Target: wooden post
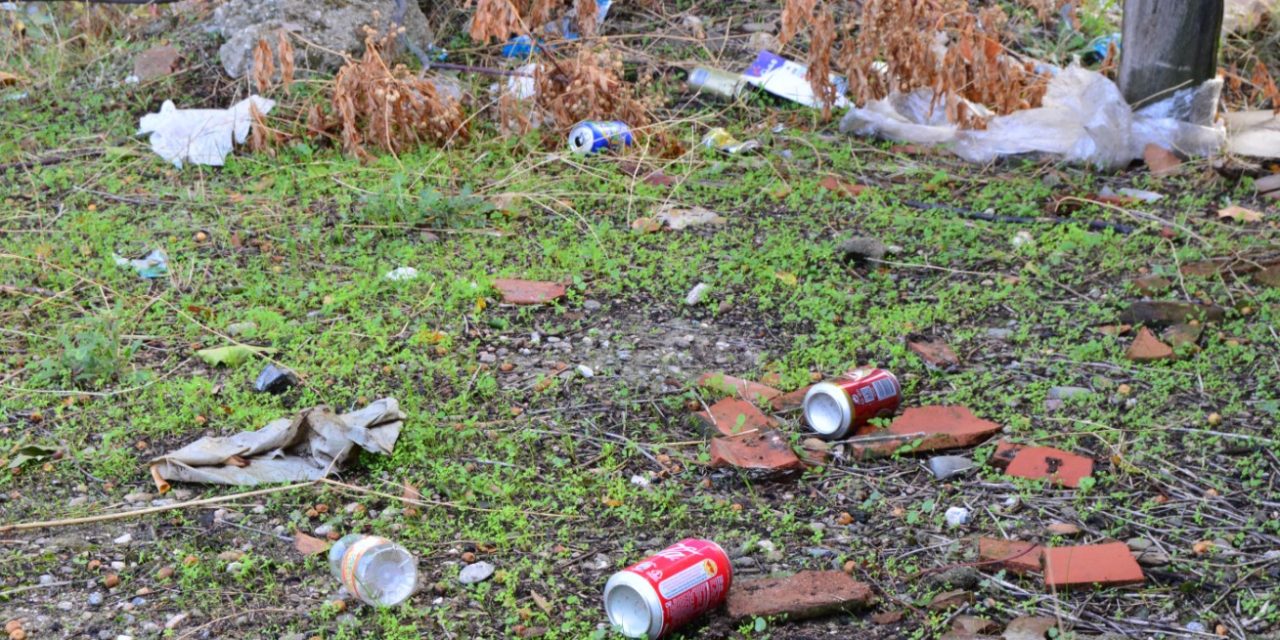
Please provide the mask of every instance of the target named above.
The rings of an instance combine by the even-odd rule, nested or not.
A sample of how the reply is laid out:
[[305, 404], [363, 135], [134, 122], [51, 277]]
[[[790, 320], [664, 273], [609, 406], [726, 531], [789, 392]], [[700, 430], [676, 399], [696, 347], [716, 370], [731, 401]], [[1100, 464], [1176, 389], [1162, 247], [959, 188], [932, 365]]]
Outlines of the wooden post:
[[1224, 13], [1224, 0], [1125, 0], [1123, 7], [1123, 25], [1119, 74], [1119, 85], [1127, 101], [1132, 105], [1146, 104], [1174, 89], [1194, 85], [1214, 77], [1217, 72], [1217, 54]]

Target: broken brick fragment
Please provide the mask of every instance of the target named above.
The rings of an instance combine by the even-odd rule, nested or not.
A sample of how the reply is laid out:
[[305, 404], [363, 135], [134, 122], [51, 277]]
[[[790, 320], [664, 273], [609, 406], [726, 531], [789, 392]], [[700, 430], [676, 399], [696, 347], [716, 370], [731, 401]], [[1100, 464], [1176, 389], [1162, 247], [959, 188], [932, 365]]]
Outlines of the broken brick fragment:
[[912, 452], [919, 452], [976, 446], [1001, 430], [1001, 425], [991, 421], [978, 419], [967, 407], [932, 405], [909, 408], [886, 429], [878, 430], [868, 426], [859, 429], [858, 436], [887, 436], [883, 439], [864, 443], [855, 441], [850, 444], [851, 453], [858, 458], [890, 455], [906, 444], [920, 442]]
[[698, 380], [699, 386], [728, 394], [734, 394], [751, 402], [767, 402], [783, 393], [779, 390], [759, 383], [719, 373], [705, 373]]
[[739, 436], [713, 438], [710, 444], [711, 466], [716, 468], [725, 467], [776, 472], [802, 469], [804, 465], [797, 455], [793, 452], [783, 435], [775, 429], [766, 430]]
[[871, 588], [840, 571], [804, 571], [790, 576], [734, 583], [728, 596], [727, 609], [730, 619], [737, 620], [786, 615], [788, 620], [802, 620], [839, 612], [867, 608], [873, 604], [874, 598]]
[[808, 385], [794, 391], [773, 397], [770, 401], [770, 405], [774, 411], [780, 412], [793, 410], [801, 408], [803, 405], [805, 397], [812, 385]]
[[505, 303], [520, 305], [531, 305], [547, 303], [562, 297], [566, 294], [566, 287], [562, 284], [553, 282], [518, 280], [520, 279], [496, 279], [493, 286], [499, 291]]
[[1046, 479], [1057, 484], [1071, 488], [1077, 488], [1081, 480], [1092, 475], [1094, 464], [1093, 459], [1048, 447], [1027, 447], [1018, 451], [1006, 469], [1006, 475], [1030, 479]]
[[1043, 548], [1032, 542], [981, 537], [978, 541], [979, 557], [982, 563], [981, 568], [989, 570], [998, 570], [1002, 569], [1014, 574], [1023, 575], [1029, 573], [1040, 572]]
[[722, 398], [706, 410], [694, 414], [705, 423], [709, 430], [717, 431], [721, 434], [731, 436], [754, 430], [763, 430], [775, 426], [776, 422], [765, 415], [751, 403], [737, 398]]
[[959, 364], [959, 359], [947, 343], [939, 338], [932, 339], [916, 336], [908, 340], [908, 347], [915, 353], [922, 358], [928, 368], [938, 370], [950, 370], [956, 368]]
[[1014, 444], [1005, 439], [1002, 439], [996, 442], [996, 450], [987, 461], [990, 465], [1003, 470], [1007, 468], [1014, 458], [1024, 447], [1021, 445]]
[[1119, 586], [1144, 583], [1145, 579], [1143, 572], [1127, 545], [1121, 541], [1104, 544], [1048, 548], [1044, 549], [1044, 577], [1047, 587], [1058, 589], [1099, 586]]
[[1159, 340], [1149, 329], [1144, 327], [1140, 331], [1126, 352], [1126, 359], [1137, 362], [1150, 362], [1174, 358], [1174, 352], [1172, 348]]

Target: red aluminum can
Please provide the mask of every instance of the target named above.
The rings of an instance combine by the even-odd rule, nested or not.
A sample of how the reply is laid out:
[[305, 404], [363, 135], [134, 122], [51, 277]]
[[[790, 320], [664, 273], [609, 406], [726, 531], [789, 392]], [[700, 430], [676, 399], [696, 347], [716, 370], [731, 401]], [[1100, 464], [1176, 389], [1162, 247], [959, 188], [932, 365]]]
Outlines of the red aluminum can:
[[871, 418], [891, 416], [901, 403], [901, 387], [896, 377], [887, 370], [867, 367], [856, 369], [838, 378], [814, 385], [806, 394], [803, 405], [806, 422], [824, 439], [835, 440], [845, 438], [853, 428], [866, 425]]
[[732, 569], [728, 556], [720, 546], [713, 542], [701, 539], [685, 539], [634, 565], [616, 573], [607, 582], [604, 592], [605, 608], [611, 624], [629, 638], [660, 638], [722, 604], [726, 599], [732, 580]]

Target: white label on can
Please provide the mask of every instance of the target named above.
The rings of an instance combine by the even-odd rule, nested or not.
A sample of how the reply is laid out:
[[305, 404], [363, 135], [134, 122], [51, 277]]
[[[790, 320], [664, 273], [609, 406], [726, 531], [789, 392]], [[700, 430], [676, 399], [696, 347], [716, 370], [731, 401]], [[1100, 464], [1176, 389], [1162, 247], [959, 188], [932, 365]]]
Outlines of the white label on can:
[[717, 574], [718, 570], [715, 562], [711, 560], [705, 560], [697, 564], [689, 567], [667, 578], [658, 584], [658, 591], [664, 599], [672, 599], [697, 586], [706, 582]]

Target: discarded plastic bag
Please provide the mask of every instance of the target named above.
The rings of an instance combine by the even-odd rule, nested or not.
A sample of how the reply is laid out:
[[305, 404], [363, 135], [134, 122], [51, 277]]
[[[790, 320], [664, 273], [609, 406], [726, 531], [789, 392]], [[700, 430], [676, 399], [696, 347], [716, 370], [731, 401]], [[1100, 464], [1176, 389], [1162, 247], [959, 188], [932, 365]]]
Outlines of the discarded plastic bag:
[[262, 115], [266, 115], [276, 104], [273, 100], [254, 95], [226, 109], [178, 109], [171, 100], [166, 100], [158, 113], [147, 114], [140, 119], [138, 135], [150, 134], [151, 149], [178, 168], [182, 168], [184, 162], [212, 166], [223, 166], [227, 155], [233, 150], [233, 144], [243, 144], [247, 139], [252, 123], [251, 106], [255, 106]]
[[1280, 116], [1269, 110], [1229, 113], [1224, 116], [1226, 125], [1229, 151], [1234, 154], [1262, 158], [1280, 158]]
[[1193, 156], [1209, 155], [1222, 147], [1226, 135], [1222, 126], [1213, 123], [1222, 80], [1209, 80], [1199, 86], [1174, 92], [1170, 97], [1134, 112], [1127, 104], [1115, 83], [1098, 73], [1074, 65], [1055, 75], [1050, 81], [1041, 107], [989, 119], [985, 130], [961, 130], [944, 119], [942, 107], [922, 111], [919, 106], [932, 100], [931, 90], [918, 90], [906, 96], [896, 95], [849, 110], [840, 123], [840, 131], [860, 135], [873, 135], [901, 142], [924, 144], [949, 144], [953, 153], [970, 162], [987, 163], [1004, 156], [1028, 153], [1044, 153], [1059, 156], [1068, 161], [1089, 164], [1106, 169], [1120, 168], [1143, 156], [1147, 143]]
[[205, 437], [152, 461], [151, 471], [158, 487], [163, 491], [171, 481], [249, 486], [264, 483], [296, 482], [321, 479], [338, 470], [347, 462], [356, 446], [375, 454], [391, 455], [405, 418], [394, 398], [382, 398], [357, 411], [338, 415], [322, 405], [304, 410], [293, 417], [275, 420], [258, 430], [225, 437]]

